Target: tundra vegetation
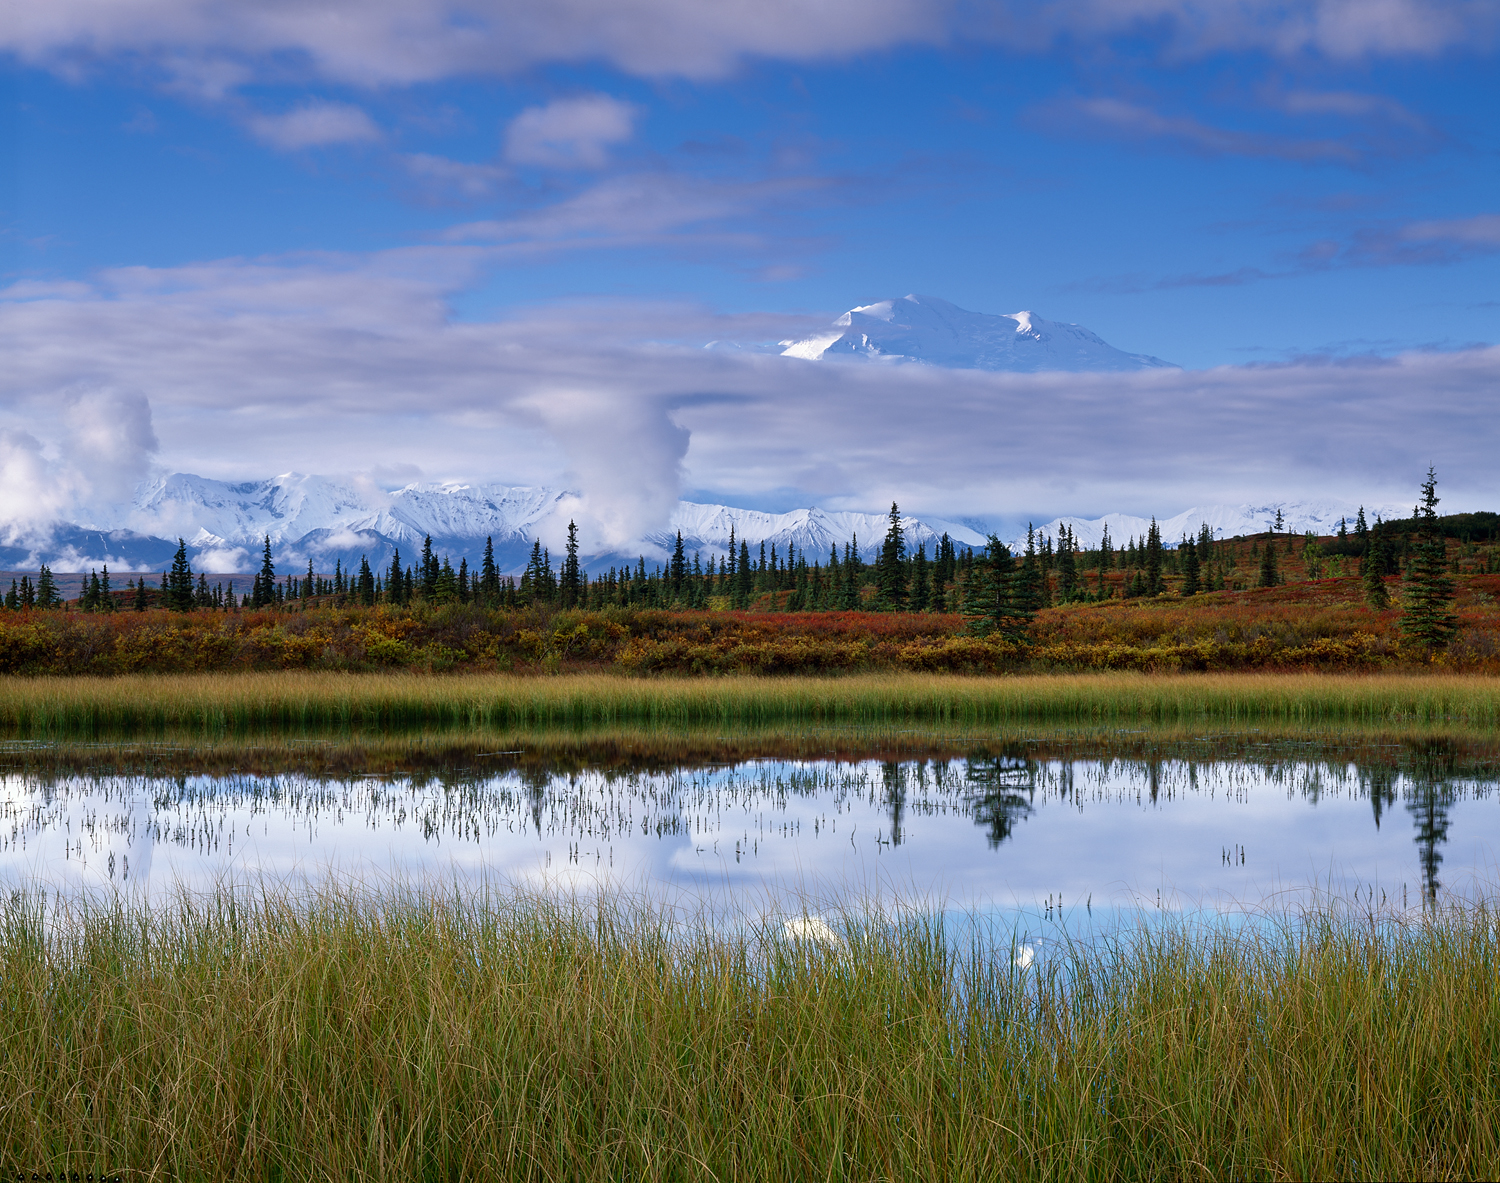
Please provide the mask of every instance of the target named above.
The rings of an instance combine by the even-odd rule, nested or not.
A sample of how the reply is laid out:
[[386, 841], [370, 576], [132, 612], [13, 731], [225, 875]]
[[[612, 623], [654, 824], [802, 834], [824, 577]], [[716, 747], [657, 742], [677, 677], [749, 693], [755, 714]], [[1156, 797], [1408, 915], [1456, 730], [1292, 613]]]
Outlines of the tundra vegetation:
[[0, 616], [0, 673], [96, 674], [287, 669], [457, 671], [806, 674], [869, 671], [1030, 672], [1061, 670], [1372, 670], [1429, 667], [1491, 673], [1500, 669], [1500, 514], [1436, 515], [1435, 479], [1430, 473], [1411, 520], [1367, 523], [1362, 514], [1328, 538], [1279, 532], [1217, 541], [1207, 528], [1167, 549], [1154, 523], [1144, 538], [1081, 551], [1067, 529], [1057, 540], [1032, 533], [1019, 557], [996, 539], [978, 553], [941, 539], [934, 557], [907, 551], [900, 510], [893, 504], [887, 536], [873, 565], [862, 562], [856, 540], [819, 561], [761, 546], [757, 559], [743, 542], [706, 566], [679, 545], [666, 566], [615, 569], [592, 579], [581, 569], [573, 540], [558, 572], [538, 543], [520, 580], [499, 575], [489, 546], [477, 572], [437, 557], [429, 541], [416, 561], [404, 567], [399, 552], [382, 575], [362, 561], [358, 571], [277, 576], [268, 539], [249, 594], [192, 573], [184, 545], [157, 587], [143, 577], [114, 588], [108, 571], [90, 573], [74, 601], [60, 600], [51, 571], [15, 582]]

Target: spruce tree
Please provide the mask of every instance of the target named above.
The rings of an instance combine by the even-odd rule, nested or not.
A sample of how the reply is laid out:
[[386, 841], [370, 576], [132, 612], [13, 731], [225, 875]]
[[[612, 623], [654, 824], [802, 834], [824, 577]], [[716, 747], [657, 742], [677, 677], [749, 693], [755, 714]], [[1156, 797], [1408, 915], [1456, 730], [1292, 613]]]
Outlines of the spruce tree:
[[499, 575], [493, 552], [492, 538], [487, 535], [480, 575], [480, 598], [486, 607], [497, 607], [500, 597]]
[[[561, 577], [560, 594], [563, 607], [569, 608], [578, 607], [583, 591], [583, 582], [579, 559], [579, 547], [576, 524], [571, 519], [568, 526], [565, 558]], [[678, 535], [678, 551], [681, 551], [681, 534], [679, 530]]]
[[433, 551], [431, 535], [425, 535], [420, 566], [420, 585], [423, 598], [430, 601], [435, 597], [437, 581], [439, 573], [439, 565]]
[[[687, 566], [682, 533], [680, 529], [676, 532], [676, 539], [670, 563], [669, 574], [673, 598], [680, 599], [682, 595], [684, 582], [687, 574]], [[572, 534], [570, 529], [570, 540]]]
[[931, 603], [932, 596], [930, 566], [925, 551], [925, 543], [920, 545], [917, 553], [912, 562], [910, 608], [914, 612], [924, 612], [928, 610]]
[[[165, 578], [164, 598], [166, 606], [172, 611], [183, 612], [191, 611], [193, 604], [193, 574], [188, 559], [184, 540], [179, 537], [179, 545], [173, 559], [170, 571]], [[267, 554], [269, 554], [269, 542], [267, 538]]]
[[1162, 545], [1159, 527], [1153, 515], [1148, 532], [1144, 565], [1144, 575], [1145, 595], [1150, 596], [1160, 595], [1164, 588], [1162, 577]]
[[375, 576], [366, 556], [362, 554], [355, 591], [359, 603], [364, 606], [373, 606], [375, 602]]
[[271, 544], [267, 533], [264, 538], [263, 547], [263, 559], [261, 567], [252, 584], [251, 603], [252, 608], [262, 608], [275, 604], [275, 568], [272, 556]]
[[193, 602], [195, 608], [209, 608], [213, 606], [212, 594], [204, 573], [199, 573], [194, 593]]
[[734, 608], [744, 609], [748, 607], [751, 596], [753, 575], [747, 543], [742, 538], [740, 548], [734, 593]]
[[136, 582], [133, 608], [136, 612], [145, 612], [149, 604], [144, 576], [141, 576]]
[[21, 602], [17, 580], [13, 577], [11, 589], [5, 598], [5, 605], [8, 609], [13, 611], [18, 610], [21, 606]]
[[1458, 619], [1451, 609], [1457, 591], [1448, 571], [1445, 539], [1435, 511], [1439, 500], [1435, 492], [1435, 469], [1429, 468], [1427, 479], [1421, 487], [1422, 501], [1415, 515], [1418, 537], [1407, 568], [1401, 625], [1402, 632], [1412, 639], [1433, 648], [1444, 648], [1458, 632]]
[[1269, 588], [1277, 586], [1280, 582], [1275, 553], [1274, 534], [1268, 541], [1261, 555], [1261, 560], [1258, 586], [1262, 588]]
[[886, 611], [898, 611], [905, 608], [908, 598], [904, 529], [898, 507], [893, 501], [889, 515], [889, 525], [877, 562], [876, 578], [877, 584], [877, 608]]
[[1061, 602], [1068, 602], [1074, 599], [1077, 593], [1077, 577], [1076, 544], [1070, 527], [1065, 525], [1062, 529], [1058, 541], [1058, 553], [1057, 557], [1059, 598]]
[[1027, 545], [1016, 580], [1011, 602], [1013, 609], [1029, 616], [1046, 605], [1045, 577], [1038, 560], [1034, 527], [1028, 522]]
[[1195, 596], [1201, 589], [1201, 571], [1197, 553], [1197, 546], [1193, 539], [1185, 536], [1179, 548], [1180, 560], [1183, 574], [1181, 593], [1184, 597]]
[[1384, 579], [1386, 560], [1385, 554], [1386, 546], [1382, 533], [1377, 530], [1371, 535], [1363, 561], [1363, 578], [1365, 601], [1372, 609], [1381, 610], [1389, 608], [1390, 600]]
[[47, 565], [41, 564], [35, 591], [35, 605], [42, 609], [49, 609], [59, 606], [62, 602], [52, 573]]

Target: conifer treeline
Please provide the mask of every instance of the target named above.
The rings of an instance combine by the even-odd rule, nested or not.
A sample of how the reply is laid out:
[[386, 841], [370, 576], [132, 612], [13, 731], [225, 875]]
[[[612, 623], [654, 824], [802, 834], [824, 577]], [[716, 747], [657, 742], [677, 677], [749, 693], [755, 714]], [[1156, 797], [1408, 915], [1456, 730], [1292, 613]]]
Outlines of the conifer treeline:
[[[360, 605], [475, 604], [493, 609], [542, 605], [566, 609], [750, 607], [757, 603], [787, 612], [859, 609], [963, 614], [973, 630], [1023, 639], [1036, 611], [1060, 603], [1157, 596], [1169, 590], [1185, 597], [1245, 584], [1236, 574], [1236, 549], [1216, 541], [1208, 524], [1168, 551], [1154, 517], [1145, 536], [1118, 547], [1106, 528], [1097, 550], [1083, 550], [1068, 525], [1053, 539], [1028, 526], [1025, 552], [1016, 556], [994, 534], [981, 551], [955, 545], [945, 532], [929, 558], [924, 543], [911, 552], [899, 507], [892, 503], [885, 535], [873, 565], [862, 561], [857, 537], [823, 557], [761, 541], [755, 552], [732, 532], [726, 554], [689, 557], [679, 530], [670, 560], [648, 567], [645, 558], [591, 578], [581, 567], [576, 523], [569, 522], [565, 554], [558, 566], [538, 540], [519, 579], [499, 574], [490, 538], [477, 571], [435, 554], [429, 535], [415, 561], [404, 565], [398, 548], [387, 568], [375, 571], [364, 556], [355, 570], [336, 563], [332, 577], [316, 574], [310, 560], [305, 574], [277, 576], [269, 535], [249, 592], [237, 598], [233, 582], [210, 585], [203, 574], [194, 575], [183, 539], [158, 589], [148, 589], [144, 578], [128, 580], [123, 596], [115, 594], [107, 566], [86, 576], [78, 607], [95, 613], [162, 606], [176, 611], [258, 609], [325, 603]], [[1438, 519], [1434, 475], [1430, 471], [1410, 520], [1368, 524], [1361, 506], [1352, 528], [1343, 520], [1330, 543], [1286, 530], [1280, 510], [1265, 541], [1250, 540], [1260, 588], [1281, 583], [1278, 555], [1300, 555], [1307, 577], [1320, 578], [1324, 558], [1358, 555], [1368, 603], [1379, 610], [1391, 602], [1385, 579], [1405, 573], [1408, 586], [1404, 631], [1421, 642], [1442, 646], [1453, 634], [1451, 560], [1445, 542], [1457, 524], [1463, 548], [1477, 552], [1469, 534], [1495, 537], [1500, 518], [1485, 513]], [[34, 585], [28, 575], [14, 581], [3, 602], [7, 609], [64, 607], [53, 573], [43, 564]], [[1118, 588], [1105, 574], [1121, 570]]]

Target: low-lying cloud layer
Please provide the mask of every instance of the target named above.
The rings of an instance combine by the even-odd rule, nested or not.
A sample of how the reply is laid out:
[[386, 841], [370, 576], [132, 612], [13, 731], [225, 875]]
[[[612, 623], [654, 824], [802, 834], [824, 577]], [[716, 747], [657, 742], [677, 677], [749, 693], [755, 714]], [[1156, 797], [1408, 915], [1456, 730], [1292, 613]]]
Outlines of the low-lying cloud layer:
[[658, 342], [774, 339], [809, 327], [785, 317], [722, 317], [696, 306], [635, 303], [550, 306], [490, 324], [455, 321], [446, 301], [488, 262], [483, 248], [452, 246], [357, 257], [324, 256], [104, 272], [90, 284], [20, 285], [0, 293], [0, 514], [10, 523], [89, 513], [102, 523], [149, 464], [233, 479], [290, 471], [424, 474], [428, 478], [559, 484], [581, 491], [575, 510], [590, 546], [607, 547], [662, 526], [682, 491], [775, 508], [797, 503], [870, 510], [890, 503], [939, 516], [988, 515], [1007, 520], [1114, 511], [1167, 514], [1196, 503], [1333, 496], [1403, 502], [1432, 463], [1451, 505], [1500, 501], [1492, 461], [1500, 442], [1500, 349], [1121, 375], [1014, 375], [816, 362]]

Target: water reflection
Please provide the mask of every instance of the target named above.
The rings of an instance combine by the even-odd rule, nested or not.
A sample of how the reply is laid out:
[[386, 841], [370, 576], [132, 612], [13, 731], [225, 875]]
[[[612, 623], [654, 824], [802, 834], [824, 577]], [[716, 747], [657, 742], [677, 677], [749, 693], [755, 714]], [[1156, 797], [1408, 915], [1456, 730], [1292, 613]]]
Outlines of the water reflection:
[[519, 767], [498, 774], [457, 768], [439, 775], [103, 777], [13, 774], [0, 779], [0, 876], [12, 882], [160, 892], [187, 885], [353, 874], [367, 881], [436, 873], [586, 890], [603, 884], [744, 896], [827, 889], [913, 892], [964, 906], [1030, 905], [1062, 899], [1091, 908], [1145, 900], [1227, 907], [1311, 884], [1411, 895], [1427, 903], [1492, 879], [1500, 832], [1494, 772], [1461, 764], [1439, 747], [1384, 765], [1311, 760], [1054, 759], [1018, 747], [951, 759], [849, 762], [767, 760], [657, 772]]

